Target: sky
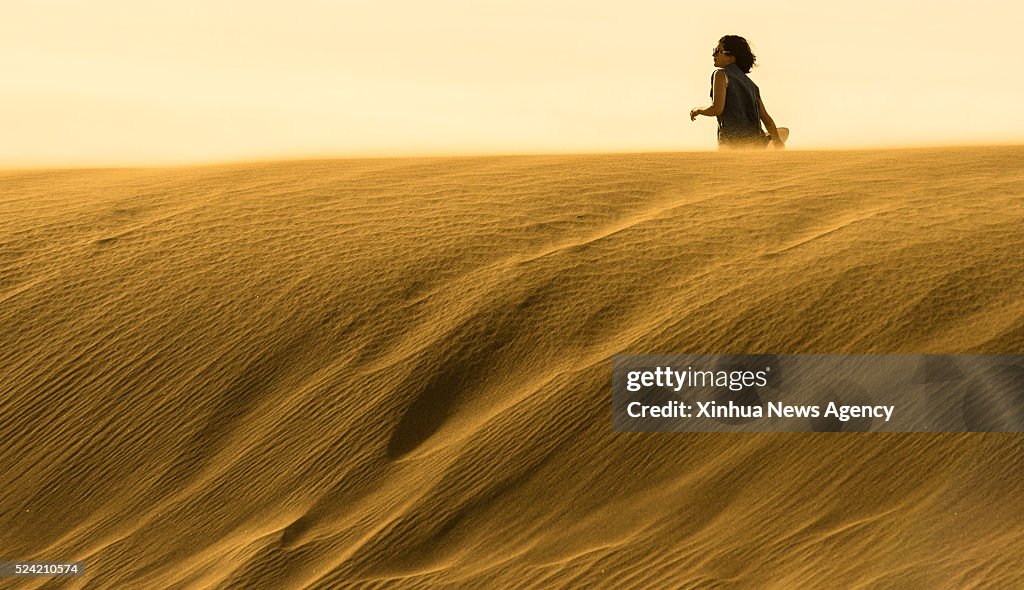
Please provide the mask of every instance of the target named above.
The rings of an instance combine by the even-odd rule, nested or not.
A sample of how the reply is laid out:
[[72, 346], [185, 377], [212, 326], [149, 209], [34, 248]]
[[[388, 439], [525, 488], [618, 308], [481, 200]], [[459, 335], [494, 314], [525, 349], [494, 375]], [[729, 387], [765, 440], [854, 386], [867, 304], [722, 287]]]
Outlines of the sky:
[[791, 128], [790, 149], [813, 149], [1024, 143], [1024, 82], [1016, 65], [1018, 28], [1024, 17], [1023, 5], [992, 0], [919, 2], [868, 0], [837, 4], [818, 0], [762, 1], [734, 0], [720, 5], [662, 0], [603, 1], [599, 0], [304, 0], [274, 1], [179, 0], [161, 3], [132, 0], [5, 0], [0, 42], [0, 166], [122, 165], [175, 164], [282, 158], [715, 150], [715, 119], [688, 120], [690, 108], [708, 106], [713, 47], [725, 33], [746, 36], [759, 59], [751, 74], [775, 123]]

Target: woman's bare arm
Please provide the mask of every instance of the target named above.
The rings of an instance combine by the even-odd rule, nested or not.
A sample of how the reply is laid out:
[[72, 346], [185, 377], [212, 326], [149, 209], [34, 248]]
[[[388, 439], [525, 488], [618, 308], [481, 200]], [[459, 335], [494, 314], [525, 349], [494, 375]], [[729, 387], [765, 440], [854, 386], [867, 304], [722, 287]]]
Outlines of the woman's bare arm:
[[784, 148], [785, 145], [779, 136], [776, 124], [766, 110], [762, 100], [760, 104], [760, 109], [759, 116], [772, 140], [776, 148]]
[[703, 109], [699, 107], [692, 109], [690, 113], [691, 121], [695, 120], [698, 115], [713, 117], [720, 115], [723, 111], [726, 97], [727, 80], [727, 76], [724, 70], [720, 69], [714, 71], [712, 93], [712, 105]]

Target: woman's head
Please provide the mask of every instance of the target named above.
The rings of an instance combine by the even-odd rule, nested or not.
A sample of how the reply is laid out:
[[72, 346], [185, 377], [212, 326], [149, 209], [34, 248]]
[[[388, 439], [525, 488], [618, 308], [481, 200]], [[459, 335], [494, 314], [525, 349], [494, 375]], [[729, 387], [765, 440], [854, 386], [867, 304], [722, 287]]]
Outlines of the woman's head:
[[735, 64], [745, 73], [749, 73], [753, 66], [755, 65], [756, 57], [752, 52], [746, 39], [740, 36], [734, 35], [725, 35], [720, 40], [720, 44], [724, 51], [735, 58]]

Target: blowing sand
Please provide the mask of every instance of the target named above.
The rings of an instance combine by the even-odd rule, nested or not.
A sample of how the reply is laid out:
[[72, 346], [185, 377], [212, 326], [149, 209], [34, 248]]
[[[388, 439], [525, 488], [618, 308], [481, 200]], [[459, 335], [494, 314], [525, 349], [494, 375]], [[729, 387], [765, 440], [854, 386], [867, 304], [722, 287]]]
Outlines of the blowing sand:
[[19, 587], [150, 588], [519, 587], [704, 588], [1024, 588], [1024, 434], [620, 434], [611, 432], [610, 355], [617, 353], [1024, 353], [1024, 147], [892, 151], [674, 154], [312, 161], [169, 169], [4, 172], [0, 183], [0, 560], [85, 561], [82, 579], [18, 579]]

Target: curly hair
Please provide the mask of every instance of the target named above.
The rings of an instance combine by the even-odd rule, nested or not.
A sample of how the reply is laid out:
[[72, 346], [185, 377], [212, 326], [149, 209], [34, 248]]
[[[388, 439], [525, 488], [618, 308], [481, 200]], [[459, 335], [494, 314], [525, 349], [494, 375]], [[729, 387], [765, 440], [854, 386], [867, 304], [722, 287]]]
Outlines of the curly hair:
[[723, 47], [728, 53], [736, 58], [736, 65], [745, 73], [749, 73], [752, 68], [755, 65], [756, 57], [751, 50], [749, 44], [745, 38], [735, 35], [725, 35], [720, 40]]

